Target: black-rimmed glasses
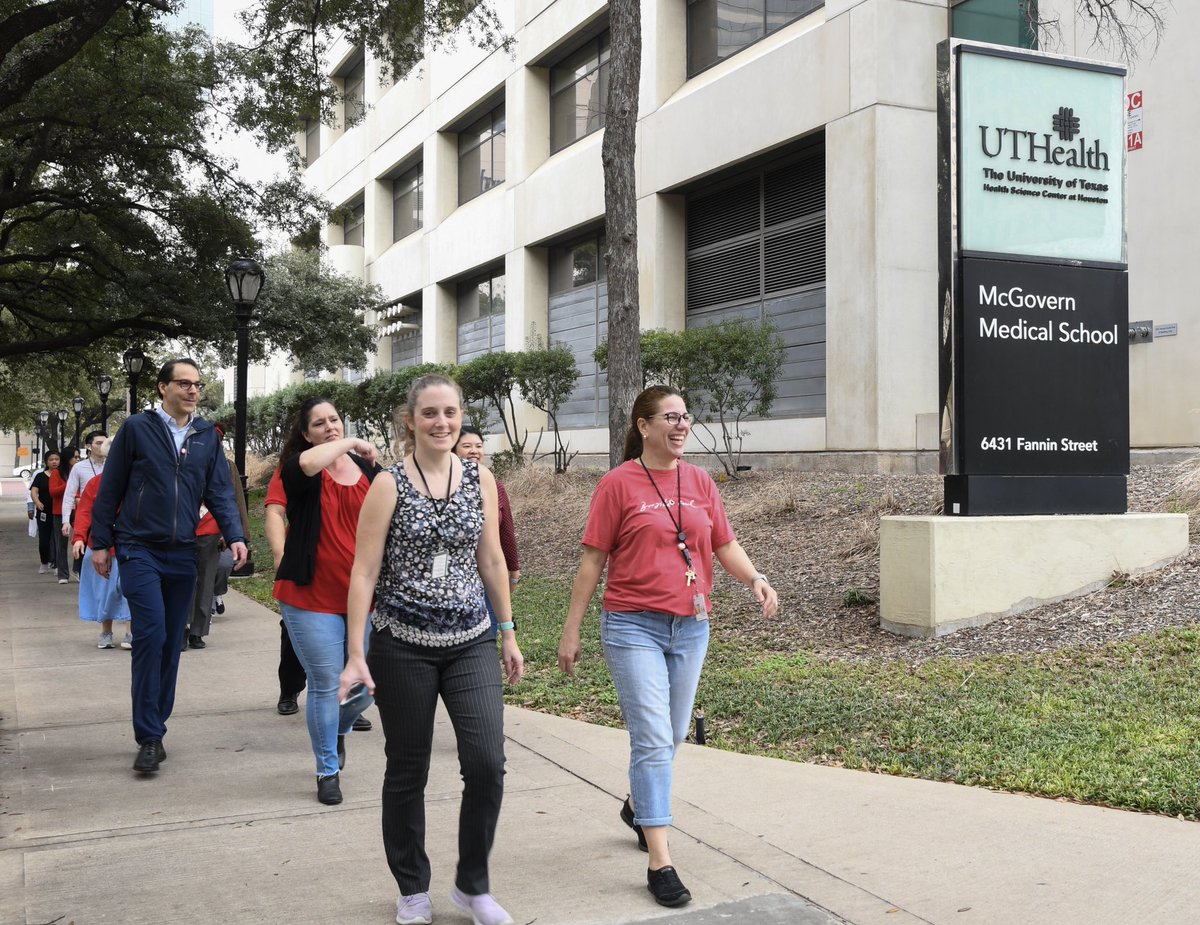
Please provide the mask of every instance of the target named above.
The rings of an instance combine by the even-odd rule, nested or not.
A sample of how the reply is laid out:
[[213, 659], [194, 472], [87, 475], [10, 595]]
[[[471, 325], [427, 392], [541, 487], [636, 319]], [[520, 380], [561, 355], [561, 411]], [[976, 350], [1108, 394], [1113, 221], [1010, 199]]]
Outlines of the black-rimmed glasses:
[[175, 379], [170, 381], [184, 391], [190, 391], [194, 390], [198, 392], [203, 392], [205, 387], [203, 382], [194, 381], [182, 379]]
[[671, 426], [676, 426], [682, 422], [686, 423], [690, 425], [694, 422], [694, 416], [690, 413], [666, 412], [660, 414], [650, 415], [649, 418], [657, 417], [661, 417]]

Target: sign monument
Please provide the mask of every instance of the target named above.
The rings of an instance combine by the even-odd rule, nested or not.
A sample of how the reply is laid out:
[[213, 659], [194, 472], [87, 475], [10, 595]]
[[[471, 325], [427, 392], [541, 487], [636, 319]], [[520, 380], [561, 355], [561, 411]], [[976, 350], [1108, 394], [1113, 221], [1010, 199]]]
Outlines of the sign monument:
[[1128, 287], [1125, 244], [1125, 71], [1117, 66], [952, 39], [939, 47], [939, 153], [941, 462], [947, 515], [1125, 513], [1129, 457], [1128, 388]]

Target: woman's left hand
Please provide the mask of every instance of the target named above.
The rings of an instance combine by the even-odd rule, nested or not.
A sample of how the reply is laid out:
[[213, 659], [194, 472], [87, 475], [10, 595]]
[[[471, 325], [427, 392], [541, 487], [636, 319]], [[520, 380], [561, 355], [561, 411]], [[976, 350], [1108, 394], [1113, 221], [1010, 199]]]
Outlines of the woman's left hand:
[[514, 685], [521, 681], [525, 669], [523, 656], [516, 642], [515, 634], [502, 635], [501, 650], [501, 656], [507, 682]]
[[84, 552], [84, 543], [82, 539], [77, 539], [72, 546], [72, 553], [74, 558], [79, 558], [83, 556]]
[[770, 620], [778, 610], [778, 596], [776, 590], [764, 581], [755, 581], [752, 586], [752, 592], [756, 600], [763, 604], [763, 617]]

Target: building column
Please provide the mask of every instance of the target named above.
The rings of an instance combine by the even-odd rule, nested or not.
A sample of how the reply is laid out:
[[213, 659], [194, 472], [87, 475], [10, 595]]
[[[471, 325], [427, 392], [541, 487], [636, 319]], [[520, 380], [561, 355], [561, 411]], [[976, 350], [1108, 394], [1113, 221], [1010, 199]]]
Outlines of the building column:
[[684, 330], [686, 324], [686, 238], [685, 201], [684, 196], [654, 193], [638, 200], [638, 240], [640, 324], [642, 329]]

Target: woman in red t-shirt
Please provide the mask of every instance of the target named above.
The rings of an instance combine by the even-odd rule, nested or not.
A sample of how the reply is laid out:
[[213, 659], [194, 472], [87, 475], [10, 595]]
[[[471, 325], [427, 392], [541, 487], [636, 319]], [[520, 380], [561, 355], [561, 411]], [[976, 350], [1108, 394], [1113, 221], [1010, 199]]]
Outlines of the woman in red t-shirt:
[[72, 457], [72, 447], [66, 447], [61, 455], [59, 466], [49, 472], [49, 493], [51, 501], [51, 534], [54, 544], [58, 584], [68, 584], [70, 571], [70, 561], [67, 554], [67, 539], [62, 533], [62, 512], [70, 461]]
[[349, 732], [354, 717], [339, 718], [338, 679], [346, 661], [346, 612], [350, 573], [355, 553], [355, 535], [359, 513], [371, 481], [378, 470], [376, 447], [364, 440], [344, 437], [342, 421], [330, 400], [316, 397], [304, 403], [281, 454], [280, 476], [286, 499], [288, 530], [273, 592], [294, 647], [308, 678], [306, 718], [316, 764], [318, 801], [328, 805], [342, 802], [339, 773], [345, 762], [344, 735]]
[[631, 797], [623, 803], [619, 817], [637, 833], [641, 849], [649, 852], [648, 889], [662, 906], [681, 906], [692, 899], [672, 865], [668, 845], [673, 758], [678, 745], [686, 739], [695, 693], [707, 647], [714, 554], [728, 573], [749, 587], [769, 619], [778, 607], [776, 592], [755, 568], [730, 528], [717, 487], [707, 472], [682, 460], [692, 421], [680, 392], [666, 385], [644, 389], [633, 404], [623, 463], [603, 476], [594, 493], [583, 537], [584, 555], [574, 585], [558, 654], [559, 668], [571, 676], [581, 654], [580, 627], [607, 563], [608, 573], [602, 609], [601, 638], [631, 743], [630, 776]]

